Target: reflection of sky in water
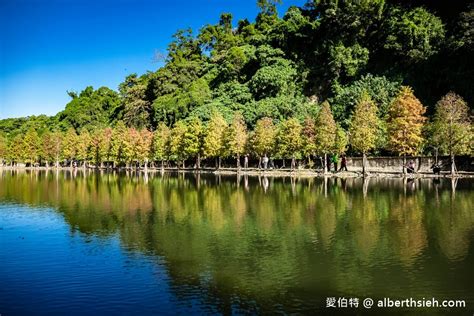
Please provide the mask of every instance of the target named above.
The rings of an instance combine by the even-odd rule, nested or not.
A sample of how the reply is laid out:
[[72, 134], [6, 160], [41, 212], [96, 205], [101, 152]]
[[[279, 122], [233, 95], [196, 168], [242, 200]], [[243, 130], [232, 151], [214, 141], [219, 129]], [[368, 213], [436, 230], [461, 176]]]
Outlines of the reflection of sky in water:
[[0, 281], [11, 286], [0, 290], [0, 304], [13, 310], [34, 312], [39, 305], [45, 313], [65, 310], [80, 314], [85, 310], [95, 313], [123, 311], [149, 313], [159, 310], [165, 312], [198, 313], [236, 311], [312, 311], [324, 307], [325, 297], [341, 295], [384, 297], [429, 296], [464, 298], [473, 301], [473, 278], [470, 273], [474, 260], [470, 247], [474, 222], [472, 180], [459, 180], [453, 192], [451, 180], [442, 179], [439, 183], [426, 179], [405, 182], [400, 179], [372, 179], [365, 183], [360, 179], [311, 179], [189, 175], [176, 176], [152, 174], [147, 178], [131, 174], [127, 177], [109, 174], [84, 177], [81, 172], [76, 174], [14, 173], [0, 173], [0, 265]]

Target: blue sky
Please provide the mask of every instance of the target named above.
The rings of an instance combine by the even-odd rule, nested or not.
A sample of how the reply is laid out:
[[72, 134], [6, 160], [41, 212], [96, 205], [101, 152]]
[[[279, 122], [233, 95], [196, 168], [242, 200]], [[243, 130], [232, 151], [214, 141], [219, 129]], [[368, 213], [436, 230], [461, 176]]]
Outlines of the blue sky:
[[[255, 0], [167, 0], [20, 0], [0, 0], [0, 118], [17, 117], [42, 114], [53, 115], [62, 110], [69, 100], [66, 90], [80, 91], [90, 84], [95, 87], [106, 86], [116, 90], [119, 83], [129, 74], [135, 72], [139, 74], [159, 68], [160, 64], [152, 59], [156, 51], [165, 52], [172, 35], [178, 29], [190, 27], [195, 31], [207, 24], [217, 22], [222, 11], [234, 14], [234, 23], [243, 18], [254, 19], [258, 12]], [[278, 11], [282, 13], [291, 5], [304, 5], [304, 0], [284, 0]]]

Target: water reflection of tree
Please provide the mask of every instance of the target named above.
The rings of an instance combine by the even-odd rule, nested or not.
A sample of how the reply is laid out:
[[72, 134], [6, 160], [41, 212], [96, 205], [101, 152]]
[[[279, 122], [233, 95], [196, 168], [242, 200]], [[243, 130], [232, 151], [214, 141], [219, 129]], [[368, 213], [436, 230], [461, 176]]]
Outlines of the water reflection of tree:
[[425, 208], [424, 203], [425, 199], [419, 194], [414, 195], [400, 195], [392, 200], [390, 206], [390, 212], [389, 219], [392, 223], [391, 227], [393, 231], [390, 235], [393, 248], [399, 256], [403, 264], [410, 265], [414, 263], [427, 245], [427, 234], [424, 222], [424, 212]]
[[473, 212], [474, 198], [472, 193], [468, 191], [459, 191], [454, 198], [451, 191], [443, 191], [437, 200], [430, 201], [429, 206], [434, 211], [432, 214], [432, 220], [438, 236], [438, 243], [440, 248], [447, 258], [452, 261], [457, 261], [461, 260], [467, 256], [469, 249], [471, 236], [474, 224], [474, 214]]

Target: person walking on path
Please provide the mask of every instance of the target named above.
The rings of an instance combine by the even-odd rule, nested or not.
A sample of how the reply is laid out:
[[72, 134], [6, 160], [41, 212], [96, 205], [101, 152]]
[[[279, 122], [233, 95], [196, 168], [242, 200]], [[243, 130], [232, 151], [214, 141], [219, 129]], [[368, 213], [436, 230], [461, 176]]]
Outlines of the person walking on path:
[[348, 171], [347, 166], [347, 161], [345, 155], [342, 155], [341, 160], [341, 166], [339, 170], [339, 172], [345, 170], [343, 171]]
[[431, 170], [432, 169], [434, 174], [436, 175], [440, 175], [441, 169], [442, 168], [441, 164], [440, 164], [436, 162], [431, 166]]
[[268, 166], [268, 164], [269, 158], [265, 155], [263, 158], [262, 163], [263, 161], [264, 170], [266, 170]]
[[415, 173], [415, 162], [412, 160], [410, 160], [407, 165], [406, 167], [407, 169], [407, 173]]
[[[337, 154], [334, 154], [331, 159], [331, 161], [334, 165], [334, 171], [337, 172], [338, 170], [338, 163], [339, 159]], [[330, 171], [330, 168], [329, 169]]]

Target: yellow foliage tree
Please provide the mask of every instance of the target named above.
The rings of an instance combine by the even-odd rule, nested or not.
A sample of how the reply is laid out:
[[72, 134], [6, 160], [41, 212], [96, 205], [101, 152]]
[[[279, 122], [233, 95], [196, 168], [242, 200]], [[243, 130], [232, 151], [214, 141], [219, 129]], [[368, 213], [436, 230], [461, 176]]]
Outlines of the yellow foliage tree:
[[379, 121], [377, 114], [377, 107], [368, 94], [365, 91], [356, 105], [350, 124], [349, 130], [351, 147], [357, 152], [362, 153], [363, 157], [363, 174], [365, 174], [366, 166], [366, 156], [369, 151], [375, 148], [376, 145]]
[[397, 96], [390, 105], [388, 117], [388, 132], [389, 136], [388, 145], [390, 150], [404, 157], [404, 164], [403, 171], [405, 174], [405, 157], [408, 155], [415, 155], [419, 153], [424, 140], [422, 133], [424, 125], [426, 121], [426, 117], [424, 116], [426, 109], [422, 104], [415, 96], [412, 89], [407, 86], [402, 86]]
[[456, 170], [454, 156], [461, 154], [469, 154], [471, 151], [473, 136], [472, 132], [473, 130], [469, 114], [469, 108], [463, 98], [452, 92], [450, 92], [437, 102], [436, 107], [436, 111], [433, 122], [433, 139], [435, 144], [440, 148], [441, 152], [449, 154], [451, 158], [451, 174], [454, 174]]
[[323, 172], [326, 173], [327, 171], [327, 154], [331, 153], [334, 149], [336, 144], [337, 126], [334, 119], [329, 103], [327, 101], [323, 103], [321, 109], [316, 119], [315, 124], [315, 142], [316, 152], [324, 156], [323, 167]]

